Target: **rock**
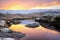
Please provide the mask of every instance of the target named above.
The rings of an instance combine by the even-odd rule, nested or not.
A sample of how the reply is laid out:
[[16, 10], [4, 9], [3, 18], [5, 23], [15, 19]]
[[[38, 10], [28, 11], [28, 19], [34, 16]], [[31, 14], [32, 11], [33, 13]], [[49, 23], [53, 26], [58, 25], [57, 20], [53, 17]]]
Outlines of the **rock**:
[[24, 34], [20, 32], [14, 32], [10, 33], [4, 32], [0, 32], [0, 38], [11, 38], [20, 39], [26, 36], [24, 35], [26, 34]]
[[0, 20], [0, 26], [4, 26], [6, 24], [5, 21], [6, 20]]
[[39, 18], [35, 19], [35, 22], [37, 22], [42, 26], [48, 29], [51, 29], [52, 31], [52, 29], [57, 31], [60, 32], [60, 16], [52, 17], [51, 20], [49, 16], [49, 19], [47, 15], [48, 20], [44, 20], [44, 18], [40, 18], [39, 20]]
[[1, 29], [0, 28], [1, 32], [13, 32], [8, 28], [3, 27]]
[[13, 37], [21, 38], [25, 36], [26, 35], [20, 32], [13, 32], [12, 35], [13, 33]]
[[6, 20], [6, 24], [5, 25], [6, 27], [10, 27], [13, 23], [13, 21], [11, 20]]
[[20, 20], [13, 20], [13, 24], [20, 24], [21, 23]]
[[39, 24], [37, 23], [32, 23], [34, 24], [29, 24], [25, 26], [27, 27], [34, 28], [39, 27]]

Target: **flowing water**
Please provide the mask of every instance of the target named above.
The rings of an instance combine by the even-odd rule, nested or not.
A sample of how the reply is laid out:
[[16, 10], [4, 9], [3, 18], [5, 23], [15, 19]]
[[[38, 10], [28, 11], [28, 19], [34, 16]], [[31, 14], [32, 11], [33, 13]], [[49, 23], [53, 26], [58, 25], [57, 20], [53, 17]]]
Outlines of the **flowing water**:
[[21, 24], [13, 25], [10, 27], [11, 30], [24, 33], [25, 34], [27, 35], [23, 38], [20, 40], [60, 40], [60, 32], [55, 31], [53, 30], [47, 29], [41, 26], [40, 26], [36, 28], [29, 28], [24, 25], [28, 24], [35, 23], [29, 20], [23, 20]]
[[[27, 20], [20, 21], [23, 23], [19, 24], [14, 25], [14, 23], [10, 28], [11, 30], [24, 33], [25, 34], [27, 35], [20, 40], [60, 40], [60, 32], [59, 32], [45, 28], [41, 26], [40, 26], [36, 28], [29, 28], [24, 25], [34, 23], [33, 21], [28, 20]], [[11, 40], [15, 40], [13, 39], [8, 39]], [[8, 40], [7, 38], [6, 40]]]

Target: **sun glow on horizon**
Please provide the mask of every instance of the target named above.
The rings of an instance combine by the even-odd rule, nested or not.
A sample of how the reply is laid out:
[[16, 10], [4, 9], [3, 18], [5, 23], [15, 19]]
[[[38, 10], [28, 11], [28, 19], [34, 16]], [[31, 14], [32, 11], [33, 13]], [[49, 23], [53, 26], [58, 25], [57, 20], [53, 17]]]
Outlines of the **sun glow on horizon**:
[[4, 10], [29, 10], [40, 9], [60, 9], [60, 6], [43, 6], [31, 7], [32, 8], [21, 6], [23, 5], [11, 5], [13, 6], [8, 6], [3, 9]]
[[60, 1], [58, 0], [0, 0], [0, 9], [5, 10], [26, 10], [39, 9], [60, 9]]
[[5, 10], [26, 10], [26, 8], [25, 8], [21, 5], [19, 5], [15, 4], [17, 5], [12, 5], [5, 8]]
[[30, 9], [60, 9], [60, 6], [38, 6], [36, 7]]

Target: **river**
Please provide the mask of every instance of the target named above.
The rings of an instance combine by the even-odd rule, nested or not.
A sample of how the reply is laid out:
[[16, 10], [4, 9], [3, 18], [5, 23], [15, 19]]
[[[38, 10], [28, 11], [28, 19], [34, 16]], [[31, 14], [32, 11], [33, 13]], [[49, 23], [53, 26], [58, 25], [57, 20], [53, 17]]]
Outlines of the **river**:
[[29, 28], [24, 25], [34, 23], [32, 21], [28, 20], [24, 20], [24, 22], [23, 20], [21, 24], [13, 25], [10, 27], [11, 30], [24, 33], [27, 35], [23, 38], [20, 40], [60, 40], [60, 32], [59, 32], [45, 28], [41, 26], [40, 26], [36, 28]]

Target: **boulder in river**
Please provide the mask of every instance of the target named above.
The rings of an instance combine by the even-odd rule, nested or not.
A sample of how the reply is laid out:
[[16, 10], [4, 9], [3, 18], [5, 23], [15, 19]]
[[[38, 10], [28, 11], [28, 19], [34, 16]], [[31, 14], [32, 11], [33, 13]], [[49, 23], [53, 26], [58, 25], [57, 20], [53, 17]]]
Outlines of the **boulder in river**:
[[31, 24], [27, 24], [26, 27], [34, 28], [39, 27], [39, 24], [37, 23], [33, 23]]

